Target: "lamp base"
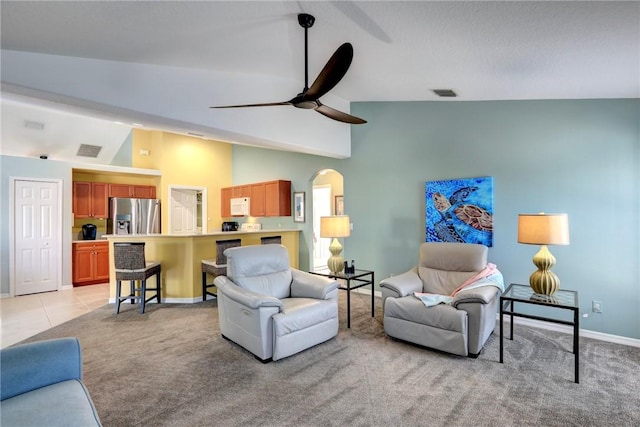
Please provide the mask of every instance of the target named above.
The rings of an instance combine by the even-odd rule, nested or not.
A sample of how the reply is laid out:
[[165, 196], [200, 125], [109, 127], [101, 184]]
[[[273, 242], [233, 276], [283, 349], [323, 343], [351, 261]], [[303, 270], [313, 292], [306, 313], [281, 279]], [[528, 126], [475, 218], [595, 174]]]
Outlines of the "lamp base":
[[327, 265], [331, 273], [340, 273], [344, 268], [344, 259], [341, 255], [342, 250], [342, 246], [335, 237], [329, 247], [329, 249], [332, 255], [328, 260]]
[[538, 253], [533, 258], [533, 262], [539, 269], [530, 275], [530, 286], [535, 293], [546, 295], [552, 295], [560, 288], [560, 281], [557, 275], [550, 270], [556, 262], [555, 257], [551, 254], [546, 245], [542, 245]]

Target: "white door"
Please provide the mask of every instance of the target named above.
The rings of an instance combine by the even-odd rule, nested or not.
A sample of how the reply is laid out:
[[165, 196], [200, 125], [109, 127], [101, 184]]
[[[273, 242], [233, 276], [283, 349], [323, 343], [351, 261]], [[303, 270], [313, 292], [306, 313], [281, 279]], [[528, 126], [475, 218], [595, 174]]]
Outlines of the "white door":
[[313, 270], [315, 271], [327, 269], [327, 262], [331, 254], [329, 250], [331, 238], [320, 238], [320, 216], [331, 216], [331, 186], [313, 186], [313, 256], [314, 261]]
[[52, 291], [57, 290], [60, 279], [61, 263], [61, 251], [59, 183], [47, 181], [15, 180], [14, 189], [14, 271], [15, 295], [20, 295]]
[[196, 191], [192, 190], [172, 189], [171, 192], [171, 234], [196, 234], [196, 229], [197, 205]]

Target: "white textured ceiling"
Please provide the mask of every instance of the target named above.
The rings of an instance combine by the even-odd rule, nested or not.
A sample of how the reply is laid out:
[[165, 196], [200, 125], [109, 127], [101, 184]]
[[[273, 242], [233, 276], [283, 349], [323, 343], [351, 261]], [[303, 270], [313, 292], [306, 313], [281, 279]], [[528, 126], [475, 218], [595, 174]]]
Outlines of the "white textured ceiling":
[[[23, 2], [1, 1], [1, 49], [251, 74], [298, 80], [302, 89], [304, 77], [304, 34], [295, 17], [302, 11], [316, 16], [316, 23], [309, 31], [309, 74], [310, 83], [336, 48], [346, 40], [354, 45], [354, 60], [346, 76], [331, 93], [349, 101], [409, 101], [438, 99], [430, 90], [448, 88], [457, 92], [460, 100], [640, 98], [640, 2], [515, 1], [501, 2], [305, 1], [237, 1]], [[255, 99], [237, 99], [238, 103], [266, 101], [257, 92]], [[296, 94], [286, 93], [278, 101], [289, 99]]]

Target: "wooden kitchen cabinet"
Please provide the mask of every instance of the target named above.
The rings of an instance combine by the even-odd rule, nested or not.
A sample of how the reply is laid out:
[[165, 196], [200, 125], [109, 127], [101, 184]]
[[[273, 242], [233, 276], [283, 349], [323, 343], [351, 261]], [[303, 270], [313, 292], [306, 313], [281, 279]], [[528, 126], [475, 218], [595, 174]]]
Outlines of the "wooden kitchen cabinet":
[[251, 185], [250, 190], [250, 215], [254, 217], [260, 217], [265, 216], [265, 183], [257, 183]]
[[233, 196], [233, 187], [227, 187], [221, 189], [221, 217], [225, 218], [231, 216], [230, 205], [230, 201]]
[[72, 267], [73, 271], [72, 280], [74, 286], [80, 286], [99, 283], [104, 283], [109, 281], [109, 249], [107, 241], [88, 241], [86, 242], [74, 242], [72, 245]]
[[242, 186], [227, 187], [221, 189], [221, 217], [231, 217], [230, 202], [232, 198], [251, 197], [250, 188], [252, 187], [249, 185], [240, 185]]
[[291, 182], [279, 180], [280, 181], [266, 182], [265, 185], [265, 216], [291, 216]]
[[232, 198], [245, 197], [250, 197], [250, 216], [258, 217], [275, 216], [291, 216], [291, 181], [277, 180], [246, 185], [222, 188], [221, 191], [221, 214], [222, 218], [231, 217], [230, 208], [230, 201]]
[[87, 182], [73, 181], [73, 212], [75, 218], [108, 218], [108, 184], [96, 182]]
[[155, 186], [141, 185], [117, 184], [109, 184], [109, 197], [136, 198], [143, 198], [156, 199], [156, 190]]
[[116, 197], [127, 198], [131, 197], [130, 194], [130, 186], [126, 184], [109, 184], [109, 197]]
[[251, 193], [251, 185], [243, 185], [239, 186], [231, 187], [232, 189], [232, 198], [250, 197]]
[[155, 186], [138, 185], [134, 185], [132, 188], [132, 193], [134, 198], [139, 198], [156, 199], [156, 190]]

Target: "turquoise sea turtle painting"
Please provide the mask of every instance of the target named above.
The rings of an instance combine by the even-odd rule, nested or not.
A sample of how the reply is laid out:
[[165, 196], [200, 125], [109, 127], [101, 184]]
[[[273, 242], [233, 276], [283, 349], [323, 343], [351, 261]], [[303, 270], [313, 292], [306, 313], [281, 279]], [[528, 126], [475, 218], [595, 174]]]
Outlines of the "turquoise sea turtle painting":
[[478, 243], [488, 246], [492, 246], [493, 226], [493, 181], [492, 176], [441, 181], [430, 181], [425, 184], [426, 225], [426, 242], [455, 242]]

